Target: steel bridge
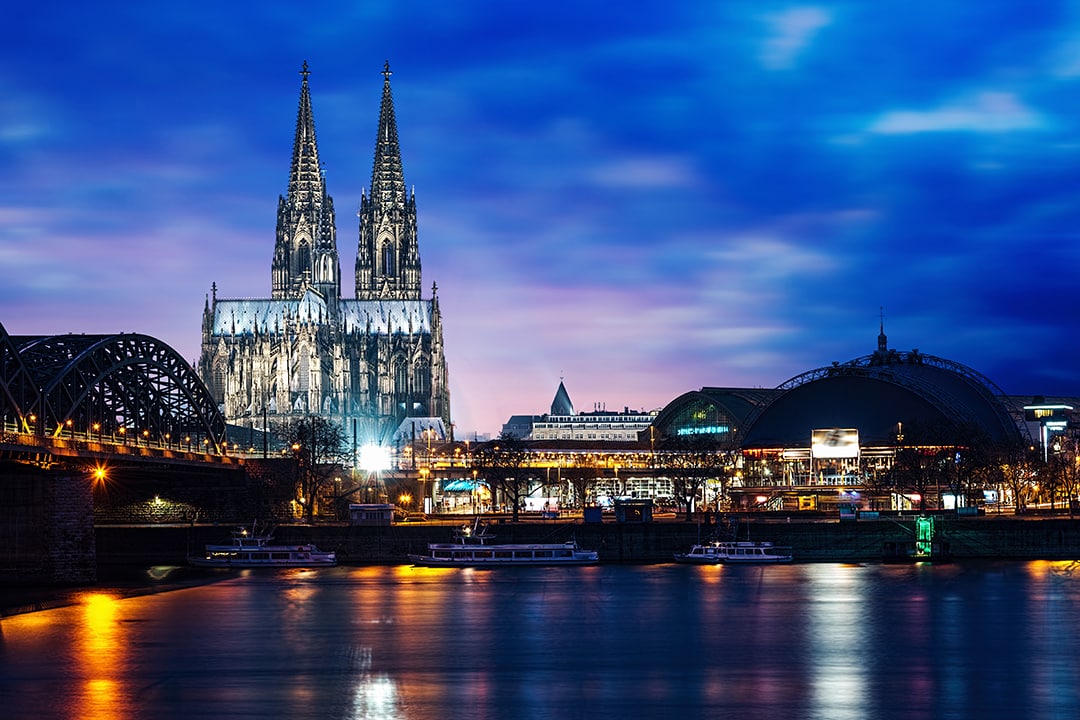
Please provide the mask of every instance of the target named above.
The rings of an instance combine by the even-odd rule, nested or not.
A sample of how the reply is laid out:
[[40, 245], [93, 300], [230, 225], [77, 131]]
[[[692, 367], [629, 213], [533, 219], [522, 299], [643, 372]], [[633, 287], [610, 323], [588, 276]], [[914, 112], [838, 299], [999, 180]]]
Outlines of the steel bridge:
[[59, 451], [61, 455], [90, 454], [123, 454], [152, 454], [153, 449], [209, 458], [226, 454], [226, 423], [202, 381], [191, 366], [170, 346], [152, 337], [133, 333], [98, 335], [11, 336], [0, 323], [0, 413], [3, 417], [3, 445]]

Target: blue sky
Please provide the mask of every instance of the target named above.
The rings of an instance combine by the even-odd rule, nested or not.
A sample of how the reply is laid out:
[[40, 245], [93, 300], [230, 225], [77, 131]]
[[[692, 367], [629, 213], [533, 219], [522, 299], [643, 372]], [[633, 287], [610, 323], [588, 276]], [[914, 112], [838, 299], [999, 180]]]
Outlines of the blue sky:
[[0, 320], [12, 334], [137, 331], [161, 338], [194, 362], [199, 352], [201, 310], [212, 281], [222, 297], [269, 297], [277, 197], [286, 190], [302, 63], [307, 60], [319, 147], [337, 214], [343, 286], [351, 291], [360, 193], [370, 182], [383, 61], [390, 60], [406, 182], [416, 189], [425, 288], [437, 281], [444, 315], [454, 419], [460, 432], [496, 432], [510, 414], [546, 412], [562, 377], [577, 409], [657, 409], [684, 392], [707, 385], [772, 387], [808, 370], [873, 351], [882, 307], [890, 346], [941, 356], [973, 367], [1010, 394], [1080, 395], [1080, 324], [1074, 302], [1080, 241], [1080, 5], [1061, 2], [640, 2], [510, 3], [506, 2], [227, 3], [19, 3], [5, 11], [5, 42], [0, 45]]

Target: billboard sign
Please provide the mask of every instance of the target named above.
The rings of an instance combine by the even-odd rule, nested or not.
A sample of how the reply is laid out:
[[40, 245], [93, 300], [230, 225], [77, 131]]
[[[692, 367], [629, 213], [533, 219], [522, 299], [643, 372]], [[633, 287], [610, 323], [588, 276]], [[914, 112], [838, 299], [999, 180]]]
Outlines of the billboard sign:
[[1072, 406], [1064, 404], [1045, 404], [1041, 405], [1024, 405], [1025, 417], [1026, 422], [1039, 422], [1043, 424], [1048, 424], [1051, 422], [1066, 422], [1068, 418], [1068, 413], [1073, 410]]
[[859, 458], [859, 441], [858, 430], [854, 428], [830, 428], [828, 429], [816, 429], [812, 431], [811, 451], [813, 459], [836, 458]]

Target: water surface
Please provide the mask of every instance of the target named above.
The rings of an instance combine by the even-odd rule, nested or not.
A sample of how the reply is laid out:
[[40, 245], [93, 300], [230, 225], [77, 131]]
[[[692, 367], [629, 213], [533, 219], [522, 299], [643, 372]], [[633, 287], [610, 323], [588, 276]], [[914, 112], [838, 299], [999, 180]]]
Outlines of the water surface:
[[398, 718], [402, 719], [699, 718], [862, 720], [868, 718], [1080, 718], [1080, 565], [1069, 562], [982, 562], [911, 566], [818, 564], [766, 567], [612, 566], [568, 568], [426, 569], [411, 566], [238, 572], [217, 583], [134, 598], [104, 589], [84, 592], [75, 605], [3, 618], [0, 624], [0, 716], [47, 718]]

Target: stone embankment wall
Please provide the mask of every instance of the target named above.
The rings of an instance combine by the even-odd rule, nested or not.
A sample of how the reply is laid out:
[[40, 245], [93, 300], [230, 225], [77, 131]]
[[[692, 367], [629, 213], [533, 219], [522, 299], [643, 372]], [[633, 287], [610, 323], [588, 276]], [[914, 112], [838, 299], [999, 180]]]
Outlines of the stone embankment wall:
[[[603, 562], [651, 563], [672, 561], [672, 554], [708, 537], [714, 528], [700, 523], [664, 522], [645, 524], [583, 524], [578, 520], [494, 524], [495, 542], [558, 542], [574, 537], [582, 547], [599, 550]], [[938, 521], [938, 538], [950, 542], [954, 558], [1080, 559], [1080, 519], [1018, 519], [1007, 517]], [[836, 521], [802, 522], [793, 519], [789, 522], [752, 522], [741, 525], [740, 535], [793, 548], [796, 561], [858, 562], [880, 560], [884, 543], [914, 540], [912, 519], [841, 522]], [[283, 544], [312, 542], [324, 549], [336, 550], [344, 564], [405, 563], [409, 553], [423, 553], [428, 542], [449, 542], [453, 523], [423, 523], [376, 527], [283, 525], [277, 528], [275, 539]], [[199, 552], [205, 544], [227, 541], [231, 526], [176, 525], [153, 527], [98, 526], [96, 530], [98, 562], [103, 565], [184, 564], [188, 553]]]

